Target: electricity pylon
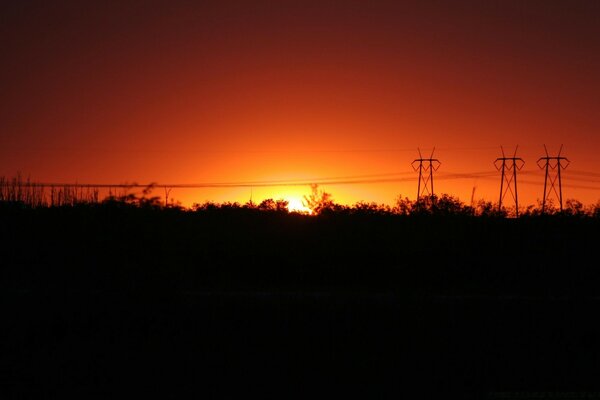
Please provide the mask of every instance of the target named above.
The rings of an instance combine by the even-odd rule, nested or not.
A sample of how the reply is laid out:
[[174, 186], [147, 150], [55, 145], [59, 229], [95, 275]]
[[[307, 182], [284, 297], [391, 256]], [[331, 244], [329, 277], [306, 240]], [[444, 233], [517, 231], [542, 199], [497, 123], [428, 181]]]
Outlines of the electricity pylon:
[[[560, 210], [561, 212], [563, 209], [562, 185], [561, 174], [561, 170], [566, 169], [570, 162], [566, 157], [561, 157], [561, 153], [564, 145], [561, 145], [557, 156], [550, 157], [547, 150], [546, 145], [544, 145], [546, 156], [538, 159], [537, 163], [540, 169], [545, 169], [544, 192], [542, 206], [542, 213], [544, 213], [547, 200], [553, 192], [559, 200]], [[558, 183], [558, 192], [556, 186]]]
[[[432, 158], [435, 150], [435, 147], [434, 147], [429, 158], [423, 158], [420, 150], [418, 147], [419, 159], [415, 159], [411, 164], [414, 170], [419, 172], [418, 185], [418, 190], [417, 201], [424, 195], [429, 194], [433, 201], [434, 197], [434, 172], [437, 171], [442, 162], [437, 159]], [[421, 186], [422, 182], [424, 186]]]
[[[502, 157], [496, 159], [494, 162], [496, 169], [501, 172], [501, 176], [500, 193], [498, 206], [500, 212], [502, 209], [502, 204], [505, 197], [510, 192], [515, 204], [516, 216], [517, 218], [519, 215], [518, 196], [517, 177], [517, 171], [521, 170], [524, 165], [524, 160], [516, 156], [518, 145], [517, 145], [512, 157], [506, 157], [503, 147], [501, 145]], [[506, 188], [504, 185], [506, 182]]]

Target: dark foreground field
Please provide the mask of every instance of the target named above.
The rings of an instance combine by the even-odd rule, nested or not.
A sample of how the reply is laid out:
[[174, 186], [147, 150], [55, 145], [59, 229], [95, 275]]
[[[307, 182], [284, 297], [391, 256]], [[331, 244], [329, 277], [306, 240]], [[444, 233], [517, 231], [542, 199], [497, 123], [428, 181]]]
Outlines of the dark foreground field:
[[325, 215], [314, 217], [248, 210], [185, 213], [178, 210], [152, 210], [115, 206], [85, 206], [33, 210], [11, 207], [0, 208], [0, 286], [2, 321], [0, 389], [10, 399], [45, 392], [49, 398], [71, 391], [89, 397], [160, 394], [176, 398], [188, 393], [207, 398], [274, 397], [281, 398], [347, 397], [380, 398], [447, 396], [458, 394], [465, 398], [514, 398], [519, 395], [574, 396], [569, 398], [592, 398], [600, 387], [600, 276], [598, 258], [600, 223], [599, 219], [554, 216], [513, 219], [458, 216]]

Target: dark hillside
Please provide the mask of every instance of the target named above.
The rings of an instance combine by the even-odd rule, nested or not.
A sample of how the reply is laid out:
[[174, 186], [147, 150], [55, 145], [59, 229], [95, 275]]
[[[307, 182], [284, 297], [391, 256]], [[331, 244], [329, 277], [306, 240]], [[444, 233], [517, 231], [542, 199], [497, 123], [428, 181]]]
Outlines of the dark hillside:
[[600, 241], [600, 219], [552, 216], [515, 219], [460, 216], [412, 216], [330, 213], [316, 217], [292, 214], [242, 209], [190, 212], [178, 210], [143, 209], [127, 206], [98, 206], [2, 210], [1, 242], [3, 258], [3, 286], [9, 291], [119, 291], [123, 290], [204, 291], [258, 290], [263, 291], [346, 291], [452, 295], [521, 295], [578, 296], [598, 294], [597, 245]]
[[317, 217], [241, 208], [190, 211], [112, 204], [34, 209], [5, 205], [0, 210], [0, 231], [2, 310], [5, 322], [0, 387], [7, 393], [74, 391], [88, 396], [105, 397], [115, 394], [119, 383], [130, 383], [139, 392], [189, 393], [216, 398], [255, 394], [270, 397], [309, 397], [353, 395], [394, 399], [406, 392], [479, 398], [505, 391], [577, 391], [598, 389], [600, 351], [598, 251], [600, 219], [568, 216], [529, 216], [518, 219], [456, 215], [397, 215], [368, 212], [325, 212]]

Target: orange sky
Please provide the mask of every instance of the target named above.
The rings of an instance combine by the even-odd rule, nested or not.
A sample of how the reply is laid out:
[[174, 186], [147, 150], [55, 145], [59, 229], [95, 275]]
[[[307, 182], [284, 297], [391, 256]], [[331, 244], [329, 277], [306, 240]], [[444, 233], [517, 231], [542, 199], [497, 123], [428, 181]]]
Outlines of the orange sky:
[[[535, 162], [543, 153], [544, 142], [555, 153], [561, 144], [572, 162], [565, 174], [565, 197], [592, 203], [600, 198], [600, 166], [596, 153], [600, 147], [600, 1], [472, 1], [366, 2], [362, 1], [274, 2], [201, 2], [169, 0], [137, 2], [34, 1], [0, 5], [0, 38], [2, 89], [0, 93], [0, 175], [12, 176], [18, 171], [40, 181], [111, 183], [133, 182], [186, 183], [303, 180], [409, 172], [417, 150], [437, 147], [435, 156], [443, 162], [439, 174], [494, 172], [493, 160], [500, 155], [500, 144], [508, 150], [519, 144], [519, 155], [526, 160], [524, 180], [543, 183]], [[397, 195], [416, 196], [416, 180], [387, 183], [321, 186], [343, 204], [361, 200], [392, 204]], [[475, 197], [497, 201], [499, 176], [494, 177], [439, 180], [435, 191], [453, 194], [468, 202], [475, 185]], [[247, 201], [250, 188], [178, 190], [172, 193], [186, 205], [207, 200]], [[310, 188], [252, 188], [253, 199], [303, 196]], [[542, 186], [524, 183], [520, 188], [521, 203], [532, 203], [542, 195]]]

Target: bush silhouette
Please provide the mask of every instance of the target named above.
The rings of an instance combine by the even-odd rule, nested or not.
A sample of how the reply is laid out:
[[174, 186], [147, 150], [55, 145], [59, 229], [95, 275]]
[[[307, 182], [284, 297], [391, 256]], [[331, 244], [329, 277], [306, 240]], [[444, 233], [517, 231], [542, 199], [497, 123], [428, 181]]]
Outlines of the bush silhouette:
[[334, 203], [331, 194], [323, 191], [319, 189], [317, 184], [313, 184], [311, 187], [311, 194], [304, 196], [303, 205], [311, 210], [312, 214], [318, 215], [322, 213], [326, 210], [330, 210], [334, 207]]

